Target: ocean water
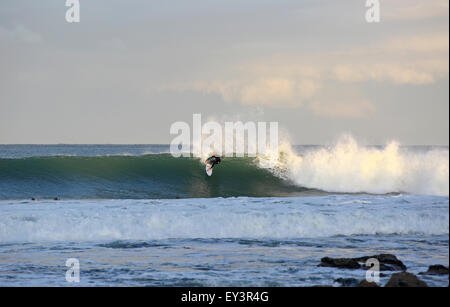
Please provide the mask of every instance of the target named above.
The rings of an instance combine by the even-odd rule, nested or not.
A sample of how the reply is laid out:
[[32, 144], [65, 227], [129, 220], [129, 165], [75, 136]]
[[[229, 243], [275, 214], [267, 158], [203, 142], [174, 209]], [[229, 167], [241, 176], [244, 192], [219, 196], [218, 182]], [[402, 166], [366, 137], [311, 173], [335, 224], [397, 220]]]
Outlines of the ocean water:
[[[292, 286], [337, 285], [334, 280], [341, 277], [364, 280], [365, 270], [347, 270], [318, 267], [321, 257], [356, 257], [384, 253], [393, 253], [414, 273], [424, 272], [432, 264], [449, 265], [449, 248], [448, 147], [402, 147], [394, 143], [381, 147], [364, 147], [348, 139], [331, 146], [281, 146], [276, 155], [256, 158], [224, 158], [222, 164], [216, 167], [212, 177], [207, 177], [200, 158], [172, 158], [166, 145], [0, 145], [0, 286]], [[66, 261], [74, 257], [80, 262], [80, 283], [66, 282]], [[431, 286], [448, 286], [448, 276], [421, 276]], [[391, 273], [380, 279], [385, 285]]]

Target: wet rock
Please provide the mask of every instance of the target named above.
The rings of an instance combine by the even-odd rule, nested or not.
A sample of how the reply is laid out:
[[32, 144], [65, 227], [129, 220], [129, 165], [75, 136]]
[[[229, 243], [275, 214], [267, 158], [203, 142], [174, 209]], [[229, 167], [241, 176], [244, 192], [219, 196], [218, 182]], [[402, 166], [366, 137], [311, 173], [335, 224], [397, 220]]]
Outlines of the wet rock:
[[390, 254], [380, 254], [378, 255], [368, 256], [357, 258], [354, 259], [357, 261], [365, 264], [368, 259], [373, 258], [377, 259], [379, 261], [380, 265], [380, 271], [406, 271], [407, 267], [394, 255]]
[[417, 278], [417, 276], [411, 273], [403, 272], [399, 273], [397, 273], [393, 274], [388, 282], [385, 286], [386, 287], [427, 287], [427, 284], [423, 281]]
[[379, 285], [374, 282], [369, 282], [366, 280], [364, 280], [360, 282], [357, 287], [380, 287]]
[[418, 274], [420, 275], [449, 275], [449, 268], [442, 265], [430, 265], [427, 272], [422, 272]]
[[378, 254], [380, 255], [367, 256], [355, 258], [335, 258], [325, 257], [321, 259], [321, 263], [317, 266], [326, 267], [331, 267], [351, 269], [360, 269], [358, 268], [368, 269], [365, 265], [366, 261], [371, 258], [374, 258], [378, 260], [380, 265], [380, 271], [406, 271], [407, 267], [394, 255], [390, 254]]
[[361, 268], [361, 265], [355, 260], [351, 258], [335, 258], [325, 257], [321, 259], [321, 263], [317, 266], [324, 267], [333, 267], [340, 268], [353, 269], [357, 269]]
[[343, 287], [355, 287], [359, 284], [359, 280], [352, 278], [339, 278], [333, 281], [336, 283], [337, 283]]

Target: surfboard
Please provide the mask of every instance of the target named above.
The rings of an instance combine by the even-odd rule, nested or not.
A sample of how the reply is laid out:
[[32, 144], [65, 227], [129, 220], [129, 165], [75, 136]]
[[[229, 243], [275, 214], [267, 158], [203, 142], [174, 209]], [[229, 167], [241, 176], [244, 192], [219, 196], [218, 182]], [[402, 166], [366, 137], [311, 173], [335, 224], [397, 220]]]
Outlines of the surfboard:
[[212, 169], [210, 164], [206, 164], [205, 169], [207, 175], [210, 176], [212, 175]]

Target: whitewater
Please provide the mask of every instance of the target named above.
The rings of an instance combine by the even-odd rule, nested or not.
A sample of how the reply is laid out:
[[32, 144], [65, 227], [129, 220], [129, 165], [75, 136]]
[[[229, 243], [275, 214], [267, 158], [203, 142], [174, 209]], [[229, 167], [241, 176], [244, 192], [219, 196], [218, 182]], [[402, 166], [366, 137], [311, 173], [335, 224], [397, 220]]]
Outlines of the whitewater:
[[364, 193], [377, 194], [400, 193], [449, 196], [449, 147], [401, 147], [396, 141], [383, 146], [361, 146], [351, 137], [347, 136], [330, 146], [292, 146], [288, 143], [282, 143], [276, 152], [254, 158], [224, 157], [222, 166], [216, 170], [213, 177], [207, 179], [202, 171], [204, 159], [195, 157], [187, 158], [175, 158], [171, 156], [167, 145], [152, 145], [108, 146], [102, 145], [0, 146], [0, 199], [48, 198], [93, 199], [155, 199], [183, 197], [229, 197], [250, 196], [254, 197], [314, 195], [323, 195], [331, 193]]
[[290, 180], [299, 186], [331, 192], [384, 194], [392, 192], [449, 196], [449, 154], [448, 147], [402, 147], [396, 142], [391, 142], [385, 146], [369, 147], [360, 145], [350, 136], [343, 136], [332, 146], [316, 148], [302, 153], [295, 152], [292, 146], [288, 143], [283, 143], [276, 153], [271, 153], [266, 157], [259, 157], [259, 167], [272, 169], [274, 173], [283, 178]]
[[[205, 175], [202, 160], [196, 157], [172, 158], [166, 145], [0, 145], [0, 286], [74, 286], [65, 280], [67, 258], [79, 258], [81, 274], [80, 286], [292, 286], [334, 285], [337, 278], [365, 279], [365, 271], [318, 267], [321, 257], [356, 257], [384, 253], [393, 253], [415, 274], [425, 271], [432, 263], [448, 266], [449, 226], [448, 147], [425, 146], [409, 147], [393, 142], [383, 146], [363, 146], [350, 137], [345, 137], [330, 146], [293, 146], [287, 143], [280, 144], [278, 152], [254, 158], [224, 158], [211, 177]], [[448, 276], [420, 275], [431, 286], [448, 286]], [[381, 278], [381, 284], [386, 284], [392, 271]]]
[[384, 234], [446, 235], [449, 231], [448, 198], [436, 196], [415, 196], [409, 195], [387, 196], [357, 196], [336, 195], [323, 197], [255, 198], [240, 197], [236, 198], [216, 198], [213, 202], [208, 199], [141, 200], [42, 201], [38, 203], [31, 201], [1, 201], [0, 242], [81, 241], [112, 240], [142, 240], [214, 238], [282, 239]]

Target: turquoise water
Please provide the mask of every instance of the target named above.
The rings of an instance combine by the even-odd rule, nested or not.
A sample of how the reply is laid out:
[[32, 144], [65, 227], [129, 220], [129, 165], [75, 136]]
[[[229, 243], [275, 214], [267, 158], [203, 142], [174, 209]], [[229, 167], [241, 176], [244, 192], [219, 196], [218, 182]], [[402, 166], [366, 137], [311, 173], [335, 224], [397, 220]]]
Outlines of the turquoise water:
[[[140, 145], [132, 146], [70, 146], [21, 146], [0, 146], [0, 286], [112, 286], [117, 285], [140, 286], [306, 286], [331, 284], [339, 277], [365, 279], [365, 270], [345, 270], [317, 267], [322, 257], [356, 257], [384, 253], [393, 253], [414, 273], [425, 272], [430, 264], [449, 265], [449, 195], [425, 195], [394, 190], [382, 194], [345, 192], [346, 185], [332, 178], [322, 186], [334, 184], [339, 193], [320, 189], [320, 185], [305, 187], [300, 184], [296, 173], [292, 172], [287, 176], [261, 166], [249, 158], [226, 158], [211, 178], [206, 177], [199, 159], [190, 158], [176, 159], [167, 154], [167, 146]], [[416, 163], [410, 167], [429, 166], [432, 170], [412, 182], [428, 186], [423, 190], [446, 192], [441, 174], [432, 175], [435, 170], [448, 170], [448, 158], [443, 160], [440, 153], [448, 148], [413, 148], [401, 157]], [[80, 261], [80, 283], [68, 283], [65, 278], [67, 268], [65, 263], [71, 257]], [[408, 187], [398, 172], [379, 175], [364, 183], [363, 187], [373, 184], [377, 190], [386, 186], [379, 178], [390, 178], [400, 186]], [[306, 160], [324, 152], [322, 147], [299, 147], [296, 154]], [[448, 286], [448, 276], [421, 276], [422, 280], [433, 286]], [[432, 157], [437, 164], [419, 160]], [[381, 285], [386, 282], [391, 273], [381, 279]], [[419, 174], [410, 172], [409, 177]]]

